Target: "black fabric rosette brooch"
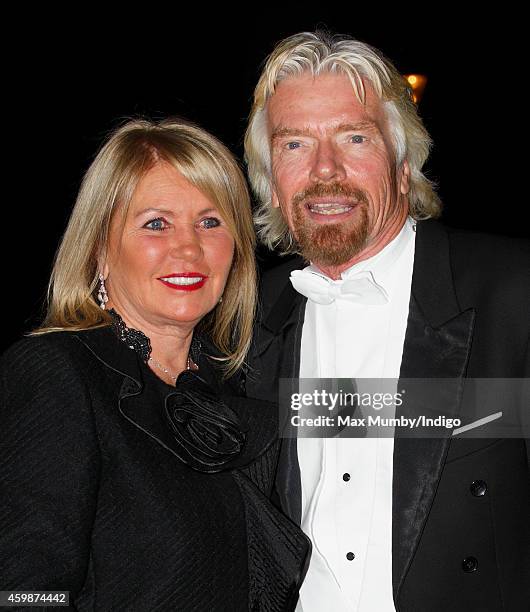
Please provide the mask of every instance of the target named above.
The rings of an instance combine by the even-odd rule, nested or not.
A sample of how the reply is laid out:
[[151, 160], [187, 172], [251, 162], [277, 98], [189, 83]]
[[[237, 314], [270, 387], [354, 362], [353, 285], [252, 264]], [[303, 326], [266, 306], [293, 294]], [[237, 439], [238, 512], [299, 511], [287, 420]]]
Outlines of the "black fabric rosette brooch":
[[191, 371], [185, 371], [177, 379], [176, 390], [168, 395], [165, 402], [165, 414], [177, 443], [175, 452], [182, 461], [195, 470], [208, 473], [218, 472], [229, 467], [228, 464], [238, 457], [242, 451], [246, 441], [246, 432], [242, 431], [238, 416], [197, 374]]

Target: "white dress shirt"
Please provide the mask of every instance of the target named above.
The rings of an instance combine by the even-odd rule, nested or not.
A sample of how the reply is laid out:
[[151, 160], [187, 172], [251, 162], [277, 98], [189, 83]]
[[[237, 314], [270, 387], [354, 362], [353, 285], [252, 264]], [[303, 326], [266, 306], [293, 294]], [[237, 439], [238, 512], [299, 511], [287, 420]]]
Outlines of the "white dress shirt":
[[[392, 504], [393, 438], [338, 438], [298, 438], [297, 444], [302, 490], [302, 528], [312, 541], [313, 549], [309, 569], [301, 589], [297, 612], [394, 612], [392, 588]], [[339, 298], [327, 306], [307, 300], [301, 343], [300, 378], [398, 378], [401, 362], [409, 308], [415, 241], [415, 222], [409, 218], [396, 238], [375, 256], [359, 263], [342, 273], [343, 280], [361, 271], [370, 271], [375, 281], [387, 294], [388, 302], [380, 305], [363, 305]], [[311, 270], [323, 274], [312, 265]]]

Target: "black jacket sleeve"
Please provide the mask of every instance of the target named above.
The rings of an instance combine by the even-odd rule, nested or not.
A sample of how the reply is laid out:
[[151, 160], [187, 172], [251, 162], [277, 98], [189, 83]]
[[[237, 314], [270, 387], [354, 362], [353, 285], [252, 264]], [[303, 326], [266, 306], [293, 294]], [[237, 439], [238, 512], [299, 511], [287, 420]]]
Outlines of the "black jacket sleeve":
[[71, 602], [85, 583], [89, 564], [91, 531], [96, 504], [99, 468], [99, 448], [89, 392], [67, 349], [71, 339], [59, 338], [64, 333], [47, 336], [27, 338], [16, 344], [3, 355], [1, 361], [0, 431], [0, 590], [69, 590]]

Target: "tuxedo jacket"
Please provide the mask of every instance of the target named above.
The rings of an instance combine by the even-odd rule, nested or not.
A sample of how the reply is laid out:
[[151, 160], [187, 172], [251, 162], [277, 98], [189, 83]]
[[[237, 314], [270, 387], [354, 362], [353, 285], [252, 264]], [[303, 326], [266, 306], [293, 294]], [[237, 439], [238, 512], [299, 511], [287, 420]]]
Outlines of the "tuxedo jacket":
[[[0, 590], [69, 590], [71, 610], [106, 612], [111, 610], [138, 611], [231, 612], [252, 610], [281, 612], [293, 609], [310, 545], [306, 536], [269, 501], [278, 449], [275, 406], [234, 396], [234, 390], [218, 383], [219, 378], [204, 354], [199, 358], [199, 375], [207, 381], [215, 399], [189, 404], [202, 382], [193, 377], [191, 394], [183, 392], [180, 379], [174, 389], [158, 380], [109, 327], [80, 332], [59, 332], [23, 339], [3, 355], [1, 365], [2, 387], [0, 414]], [[245, 440], [242, 451], [231, 458], [221, 400], [236, 416]], [[210, 463], [204, 468], [200, 444], [209, 444], [219, 462], [212, 474]], [[169, 406], [179, 410], [175, 436], [164, 412]]]
[[[526, 611], [530, 597], [530, 494], [528, 433], [517, 439], [468, 439], [452, 437], [450, 431], [441, 439], [395, 438], [393, 465], [392, 566], [394, 603], [398, 612], [448, 611]], [[526, 242], [447, 229], [435, 220], [418, 222], [409, 312], [399, 378], [530, 378], [530, 248]], [[248, 396], [265, 399], [275, 395], [280, 377], [295, 378], [299, 373], [301, 338], [306, 299], [293, 289], [289, 279], [290, 271], [304, 267], [303, 259], [294, 257], [263, 275], [260, 316], [246, 385]], [[277, 499], [285, 513], [299, 525], [301, 518], [301, 486], [295, 439], [284, 439], [276, 479]], [[453, 395], [445, 399], [444, 412], [458, 417], [460, 392], [456, 387]], [[521, 419], [529, 419], [529, 405]]]

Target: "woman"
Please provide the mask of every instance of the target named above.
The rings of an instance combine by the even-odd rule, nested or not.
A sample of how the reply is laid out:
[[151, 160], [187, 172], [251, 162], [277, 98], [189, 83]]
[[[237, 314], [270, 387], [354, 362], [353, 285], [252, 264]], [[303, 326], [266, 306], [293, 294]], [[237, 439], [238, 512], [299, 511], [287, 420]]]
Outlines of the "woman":
[[228, 150], [212, 136], [189, 123], [131, 121], [113, 134], [88, 170], [56, 259], [51, 281], [48, 313], [42, 327], [4, 354], [2, 364], [0, 538], [0, 590], [69, 590], [72, 610], [188, 610], [192, 611], [287, 610], [293, 607], [308, 552], [308, 539], [268, 502], [277, 452], [275, 406], [238, 397], [236, 379], [250, 342], [255, 295], [254, 242], [248, 195], [243, 176]]

